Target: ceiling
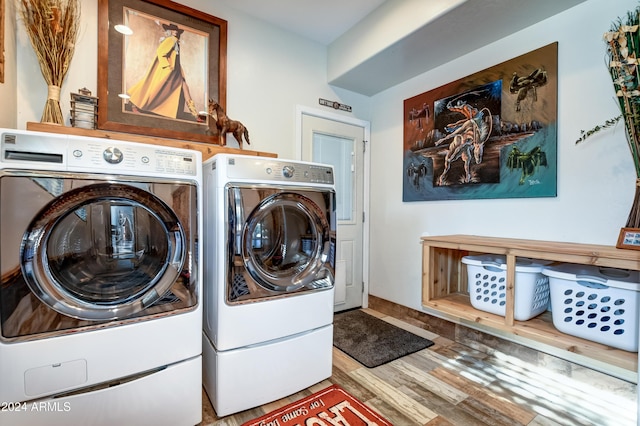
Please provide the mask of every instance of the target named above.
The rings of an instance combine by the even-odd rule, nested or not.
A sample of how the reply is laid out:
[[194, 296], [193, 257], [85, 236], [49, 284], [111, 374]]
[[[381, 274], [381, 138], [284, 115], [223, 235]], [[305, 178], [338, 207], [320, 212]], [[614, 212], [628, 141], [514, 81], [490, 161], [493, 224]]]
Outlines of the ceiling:
[[328, 84], [370, 96], [544, 20], [579, 4], [587, 0], [537, 0], [528, 2], [508, 0], [246, 0], [216, 0], [257, 18], [327, 46], [328, 54]]
[[217, 0], [245, 13], [268, 22], [274, 25], [323, 44], [328, 45], [387, 0], [236, 0]]

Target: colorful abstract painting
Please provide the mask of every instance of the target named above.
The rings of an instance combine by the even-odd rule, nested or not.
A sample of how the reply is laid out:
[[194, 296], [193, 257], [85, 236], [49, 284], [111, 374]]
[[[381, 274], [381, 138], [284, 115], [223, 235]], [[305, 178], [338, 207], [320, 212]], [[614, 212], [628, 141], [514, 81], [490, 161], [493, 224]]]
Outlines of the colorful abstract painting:
[[557, 195], [557, 42], [541, 48], [404, 101], [403, 201], [417, 201], [504, 198], [553, 197]]

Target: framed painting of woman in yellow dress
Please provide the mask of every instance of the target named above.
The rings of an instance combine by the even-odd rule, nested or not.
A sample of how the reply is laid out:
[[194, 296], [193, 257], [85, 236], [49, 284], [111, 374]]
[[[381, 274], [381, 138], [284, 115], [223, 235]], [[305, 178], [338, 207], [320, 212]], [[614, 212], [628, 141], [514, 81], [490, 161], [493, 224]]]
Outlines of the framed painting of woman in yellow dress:
[[102, 129], [201, 142], [219, 143], [221, 136], [212, 132], [208, 122], [211, 118], [206, 114], [208, 99], [214, 99], [223, 106], [226, 100], [226, 21], [168, 0], [99, 0], [98, 7], [99, 34], [98, 49], [99, 66], [98, 75], [98, 128]]

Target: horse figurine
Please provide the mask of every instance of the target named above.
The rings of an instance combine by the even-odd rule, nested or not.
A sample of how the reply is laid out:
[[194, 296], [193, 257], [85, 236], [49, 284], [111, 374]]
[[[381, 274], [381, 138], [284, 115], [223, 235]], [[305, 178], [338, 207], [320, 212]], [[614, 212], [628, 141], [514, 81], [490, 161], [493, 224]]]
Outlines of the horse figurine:
[[[208, 114], [214, 121], [220, 135], [224, 136], [227, 133], [232, 133], [239, 145], [240, 149], [242, 149], [243, 143], [243, 137], [247, 144], [250, 144], [248, 131], [244, 125], [239, 121], [229, 119], [224, 110], [216, 101], [209, 99], [208, 108]], [[225, 145], [224, 141], [221, 145]]]

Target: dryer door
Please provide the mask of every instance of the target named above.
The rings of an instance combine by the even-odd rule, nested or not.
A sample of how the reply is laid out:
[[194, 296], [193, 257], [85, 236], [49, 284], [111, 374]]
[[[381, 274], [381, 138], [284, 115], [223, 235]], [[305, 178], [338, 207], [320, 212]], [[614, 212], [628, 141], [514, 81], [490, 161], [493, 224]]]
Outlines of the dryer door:
[[232, 204], [233, 218], [230, 239], [235, 244], [229, 259], [229, 267], [236, 273], [230, 274], [228, 301], [235, 302], [281, 296], [287, 294], [332, 288], [334, 280], [335, 245], [335, 194], [332, 190], [255, 188], [232, 188], [229, 192]]

